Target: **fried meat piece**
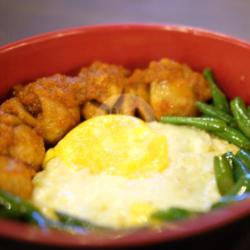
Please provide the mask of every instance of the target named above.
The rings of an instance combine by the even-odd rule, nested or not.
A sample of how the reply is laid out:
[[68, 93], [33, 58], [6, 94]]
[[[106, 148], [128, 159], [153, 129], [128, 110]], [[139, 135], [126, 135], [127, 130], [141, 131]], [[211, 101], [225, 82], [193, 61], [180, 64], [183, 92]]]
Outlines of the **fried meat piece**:
[[178, 115], [191, 116], [196, 115], [197, 111], [195, 104], [196, 99], [192, 90], [189, 85], [182, 81], [173, 82], [170, 84], [166, 81], [159, 82], [152, 82], [150, 91], [151, 95], [151, 99], [150, 102], [154, 111], [155, 115], [158, 119], [163, 115]]
[[38, 125], [36, 129], [43, 137], [47, 142], [53, 145], [57, 143], [68, 131], [77, 125], [80, 121], [80, 110], [79, 106], [68, 108], [61, 103], [46, 96], [39, 95], [39, 99], [41, 103], [42, 111], [37, 117]]
[[100, 103], [106, 103], [104, 102], [112, 97], [118, 97], [112, 99], [112, 103], [110, 105], [114, 104], [119, 96], [122, 92], [124, 87], [127, 83], [127, 76], [130, 72], [123, 67], [115, 65], [98, 62], [94, 62], [90, 67], [86, 68], [82, 68], [79, 74], [79, 78], [86, 84], [81, 90], [85, 92], [81, 95], [86, 99], [83, 101], [89, 101], [94, 100]]
[[36, 117], [35, 124], [35, 128], [38, 133], [42, 135], [46, 142], [53, 145], [59, 141], [66, 133], [80, 122], [80, 107], [70, 78], [59, 74], [51, 77], [43, 78], [39, 79], [35, 82], [19, 88], [15, 91], [17, 97], [20, 101], [33, 116]]
[[35, 171], [39, 170], [43, 160], [45, 153], [45, 149], [43, 140], [41, 136], [37, 134], [34, 130], [26, 125], [22, 124], [15, 126], [8, 125], [0, 122], [0, 138], [1, 136], [0, 145], [0, 154], [12, 157], [17, 159], [31, 166]]
[[154, 111], [157, 118], [163, 115], [180, 115], [189, 116], [194, 115], [198, 112], [195, 106], [195, 102], [199, 100], [205, 101], [212, 97], [210, 91], [208, 84], [202, 76], [202, 75], [193, 71], [186, 65], [167, 59], [163, 59], [158, 62], [151, 62], [148, 68], [144, 70], [135, 70], [133, 75], [131, 77], [130, 82], [136, 82], [147, 85], [150, 85], [150, 103]]
[[22, 103], [15, 97], [14, 97], [5, 101], [0, 107], [1, 110], [6, 113], [15, 115], [16, 116], [24, 123], [32, 127], [36, 127], [37, 125], [37, 120], [27, 111]]
[[145, 101], [149, 103], [150, 101], [150, 85], [140, 82], [132, 82], [130, 78], [130, 83], [125, 86], [125, 91], [123, 91], [127, 94], [133, 95], [143, 99]]
[[76, 100], [74, 91], [71, 88], [71, 78], [61, 74], [58, 74], [48, 77], [41, 78], [34, 82], [23, 86], [19, 86], [15, 88], [15, 96], [17, 96], [21, 102], [27, 109], [30, 113], [36, 116], [42, 111], [42, 106], [39, 97], [41, 95], [57, 101], [61, 103], [67, 107], [67, 108], [71, 108], [77, 106], [78, 104], [77, 100]]
[[7, 125], [3, 123], [0, 123], [0, 154], [8, 155], [7, 154], [9, 153], [9, 147], [12, 145], [13, 141], [13, 136], [14, 138], [12, 127]]
[[9, 147], [9, 155], [12, 157], [22, 161], [23, 162], [29, 165], [36, 171], [40, 169], [45, 153], [44, 143], [42, 137], [37, 134], [34, 130], [29, 127], [25, 125], [20, 125], [13, 128], [13, 139], [11, 144]]
[[0, 108], [0, 123], [12, 126], [14, 126], [22, 124], [22, 122], [17, 116], [7, 113], [6, 113], [2, 110]]
[[15, 159], [0, 155], [0, 188], [15, 195], [17, 195], [27, 199], [31, 197], [33, 185], [32, 184], [32, 178], [34, 174], [33, 170], [28, 168], [28, 166], [23, 163], [22, 162]]

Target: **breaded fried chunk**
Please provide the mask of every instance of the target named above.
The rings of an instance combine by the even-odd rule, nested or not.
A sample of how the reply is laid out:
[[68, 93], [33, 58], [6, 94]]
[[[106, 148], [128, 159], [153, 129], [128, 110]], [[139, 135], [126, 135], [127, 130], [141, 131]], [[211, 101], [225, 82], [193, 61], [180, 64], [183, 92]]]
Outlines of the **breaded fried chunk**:
[[18, 117], [22, 122], [32, 127], [36, 127], [37, 125], [37, 120], [25, 109], [24, 105], [20, 102], [18, 98], [14, 97], [7, 100], [0, 106], [0, 108], [1, 110], [6, 113], [11, 114]]
[[44, 143], [42, 137], [36, 133], [33, 129], [23, 124], [17, 126], [13, 128], [13, 139], [12, 143], [9, 147], [9, 155], [14, 158], [18, 159], [32, 167], [36, 172], [40, 169], [45, 153]]
[[40, 95], [39, 98], [41, 102], [42, 108], [42, 112], [38, 116], [37, 121], [38, 119], [38, 125], [36, 128], [37, 130], [43, 137], [47, 142], [53, 145], [57, 143], [68, 131], [77, 125], [80, 121], [80, 111], [79, 107], [68, 108], [61, 103], [45, 96]]
[[205, 101], [211, 98], [210, 90], [208, 84], [201, 74], [193, 71], [187, 65], [178, 63], [168, 59], [163, 59], [160, 61], [154, 61], [149, 64], [149, 67], [144, 70], [135, 70], [129, 81], [130, 84], [139, 83], [150, 86], [150, 100], [149, 102], [155, 112], [155, 116], [159, 119], [163, 115], [177, 115], [190, 116], [198, 114], [195, 105], [195, 101]]
[[117, 99], [122, 92], [124, 87], [127, 83], [127, 79], [126, 77], [130, 72], [123, 67], [115, 65], [98, 62], [94, 62], [90, 67], [86, 68], [82, 68], [79, 74], [79, 76], [86, 84], [84, 91], [86, 96], [85, 97], [87, 101], [94, 100], [100, 103], [104, 103], [104, 102], [112, 97], [117, 96], [113, 100], [113, 105], [117, 100]]
[[45, 154], [45, 150], [43, 138], [39, 135], [38, 135], [36, 131], [30, 127], [24, 124], [18, 122], [18, 120], [10, 119], [11, 115], [2, 112], [0, 115], [0, 155], [4, 155], [15, 158], [23, 162], [28, 165], [36, 171], [40, 169]]
[[29, 167], [20, 161], [9, 157], [8, 157], [1, 155], [0, 156], [0, 189], [2, 189], [15, 195], [17, 195], [27, 199], [31, 197], [33, 185], [32, 184], [32, 176], [34, 175], [34, 171], [33, 170], [28, 168]]
[[71, 85], [70, 78], [59, 74], [54, 76], [40, 79], [33, 83], [27, 85], [22, 88], [18, 88], [16, 95], [20, 101], [35, 118], [35, 128], [38, 133], [41, 134], [47, 143], [53, 145], [57, 143], [66, 133], [80, 122], [80, 107], [74, 91]]

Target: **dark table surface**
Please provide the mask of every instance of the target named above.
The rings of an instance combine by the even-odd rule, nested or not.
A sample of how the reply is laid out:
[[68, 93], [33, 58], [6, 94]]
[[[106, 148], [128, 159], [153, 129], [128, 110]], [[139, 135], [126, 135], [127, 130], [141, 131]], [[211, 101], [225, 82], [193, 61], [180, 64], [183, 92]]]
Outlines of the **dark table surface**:
[[[211, 0], [209, 1], [199, 0], [93, 0], [0, 0], [0, 46], [16, 40], [29, 36], [58, 29], [77, 26], [108, 23], [153, 23], [176, 24], [199, 27], [220, 32], [250, 41], [250, 0]], [[215, 231], [192, 238], [180, 241], [149, 247], [146, 249], [212, 249], [243, 250], [250, 249], [250, 217], [243, 220]], [[0, 239], [0, 249], [50, 249], [40, 246], [40, 247], [13, 241], [14, 240]]]

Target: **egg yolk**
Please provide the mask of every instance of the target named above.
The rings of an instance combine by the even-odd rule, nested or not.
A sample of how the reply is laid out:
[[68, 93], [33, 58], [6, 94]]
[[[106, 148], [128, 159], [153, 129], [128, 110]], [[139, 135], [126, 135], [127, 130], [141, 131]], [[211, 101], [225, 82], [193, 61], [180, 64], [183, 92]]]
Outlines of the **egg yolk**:
[[48, 151], [45, 156], [44, 165], [50, 160], [56, 157], [60, 158], [66, 165], [78, 169], [88, 169], [90, 173], [94, 174], [103, 173], [131, 178], [145, 177], [152, 173], [161, 172], [168, 166], [168, 151], [166, 138], [162, 135], [158, 134], [148, 127], [146, 123], [139, 119], [131, 116], [119, 115], [105, 115], [92, 118], [80, 124], [72, 130], [53, 148]]

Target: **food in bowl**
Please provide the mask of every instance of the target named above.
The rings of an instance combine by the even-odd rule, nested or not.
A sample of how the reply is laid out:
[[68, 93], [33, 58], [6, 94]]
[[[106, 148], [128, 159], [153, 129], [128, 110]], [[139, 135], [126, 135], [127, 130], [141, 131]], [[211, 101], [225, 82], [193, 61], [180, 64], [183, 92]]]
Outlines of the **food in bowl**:
[[[84, 119], [88, 119], [96, 115], [115, 113], [127, 115], [137, 115], [145, 121], [151, 121], [164, 114], [193, 115], [198, 111], [195, 105], [195, 100], [208, 100], [210, 96], [210, 91], [207, 83], [201, 75], [191, 70], [188, 66], [179, 64], [173, 61], [165, 59], [159, 62], [152, 62], [146, 70], [135, 70], [133, 73], [121, 66], [113, 65], [97, 62], [86, 68], [82, 68], [78, 76], [72, 77], [58, 74], [51, 77], [46, 77], [29, 84], [14, 86], [14, 96], [2, 103], [0, 108], [1, 136], [0, 155], [16, 159], [29, 166], [30, 172], [30, 181], [32, 176], [32, 171], [38, 171], [41, 167], [45, 153], [45, 147], [50, 147], [56, 144], [69, 131]], [[31, 185], [23, 197], [30, 198], [32, 189]], [[18, 190], [10, 190], [6, 187], [4, 188], [18, 195]]]
[[[235, 189], [228, 194], [236, 195], [243, 194], [237, 190], [246, 187], [244, 191], [249, 191], [246, 182], [247, 170], [237, 170], [237, 179], [232, 176], [231, 168], [238, 159], [235, 155], [241, 147], [249, 149], [248, 140], [237, 128], [243, 129], [239, 122], [238, 113], [233, 111], [234, 117], [227, 113], [226, 100], [209, 74], [204, 77], [187, 66], [168, 59], [164, 59], [159, 62], [152, 62], [147, 69], [137, 69], [131, 73], [124, 67], [97, 62], [81, 70], [78, 76], [74, 77], [59, 75], [43, 78], [24, 86], [15, 87], [13, 97], [5, 101], [0, 107], [3, 141], [1, 149], [2, 177], [0, 184], [2, 189], [31, 200], [38, 210], [29, 203], [25, 203], [20, 199], [16, 200], [8, 193], [2, 192], [3, 208], [20, 205], [16, 212], [15, 217], [28, 218], [33, 222], [61, 229], [66, 225], [99, 228], [106, 227], [116, 229], [155, 225], [160, 221], [170, 220], [195, 215], [209, 211], [212, 204], [220, 200], [221, 195], [227, 194], [223, 181], [227, 180], [226, 187]], [[208, 101], [213, 94], [214, 106], [207, 105], [218, 113], [210, 113], [206, 118], [176, 117], [198, 115], [200, 111], [207, 116], [208, 106], [200, 101]], [[28, 208], [28, 217], [18, 213], [24, 207]], [[198, 129], [205, 129], [230, 142], [221, 139]], [[245, 196], [230, 197], [231, 200], [245, 198]], [[231, 156], [218, 157], [229, 151]], [[6, 176], [14, 182], [6, 182]], [[178, 125], [167, 125], [162, 123], [173, 123]], [[179, 127], [180, 124], [193, 126]], [[223, 174], [227, 170], [227, 179]], [[19, 185], [26, 185], [22, 190]], [[214, 158], [216, 171], [214, 175]], [[38, 215], [39, 221], [33, 216]], [[214, 117], [219, 113], [221, 117]]]

